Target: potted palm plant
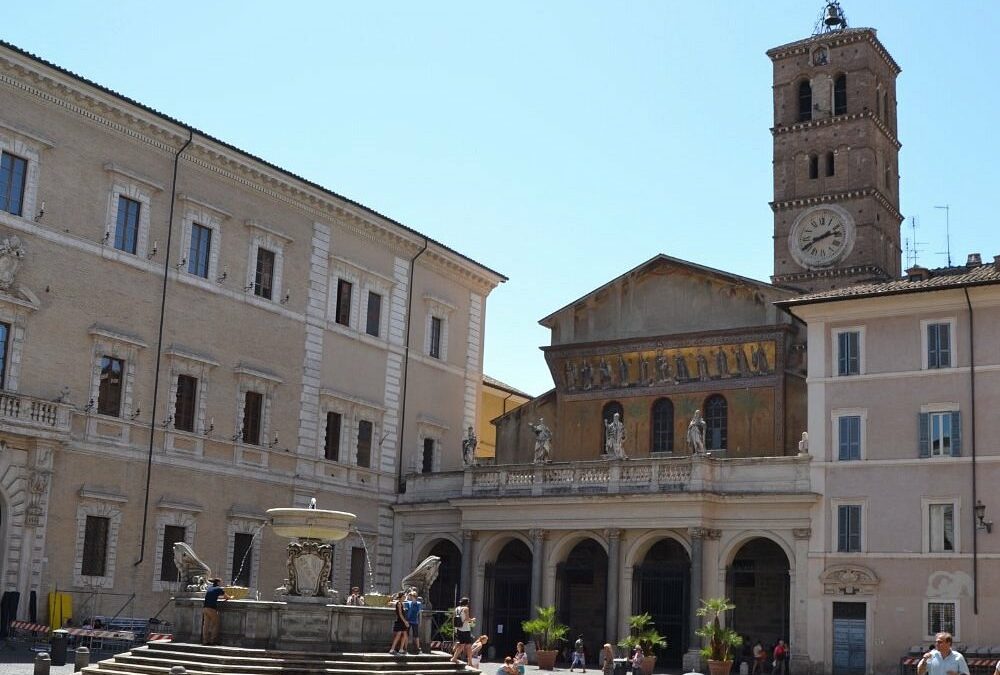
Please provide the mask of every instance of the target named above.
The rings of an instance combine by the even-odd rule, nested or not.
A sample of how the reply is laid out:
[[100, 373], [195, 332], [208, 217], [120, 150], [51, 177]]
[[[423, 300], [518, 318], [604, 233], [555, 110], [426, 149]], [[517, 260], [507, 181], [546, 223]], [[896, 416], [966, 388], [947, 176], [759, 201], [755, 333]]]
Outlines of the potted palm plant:
[[638, 647], [642, 650], [643, 658], [642, 670], [644, 675], [651, 675], [656, 662], [656, 657], [653, 650], [657, 648], [662, 649], [668, 647], [665, 638], [657, 630], [649, 613], [638, 614], [629, 617], [630, 634], [619, 642], [619, 646], [627, 648], [631, 651]]
[[542, 670], [553, 670], [558, 650], [559, 641], [564, 640], [569, 628], [557, 621], [555, 606], [548, 607], [538, 607], [536, 617], [522, 622], [522, 630], [531, 636], [535, 644], [537, 666]]
[[702, 607], [697, 610], [697, 615], [708, 619], [705, 625], [695, 632], [707, 642], [701, 650], [701, 655], [707, 659], [710, 675], [727, 675], [732, 667], [732, 656], [733, 648], [742, 644], [742, 637], [732, 629], [723, 627], [720, 619], [725, 612], [733, 610], [736, 606], [725, 598], [712, 598], [702, 601]]

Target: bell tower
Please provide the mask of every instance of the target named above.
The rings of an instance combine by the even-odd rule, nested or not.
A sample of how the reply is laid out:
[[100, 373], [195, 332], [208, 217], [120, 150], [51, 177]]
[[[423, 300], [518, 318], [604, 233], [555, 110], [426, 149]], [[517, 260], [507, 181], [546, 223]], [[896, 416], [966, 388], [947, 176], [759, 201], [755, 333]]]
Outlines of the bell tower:
[[767, 53], [773, 64], [773, 153], [774, 199], [771, 203], [774, 216], [774, 273], [771, 281], [776, 285], [805, 292], [825, 290], [858, 282], [883, 281], [901, 276], [901, 264], [898, 155], [901, 145], [896, 136], [896, 79], [901, 70], [871, 28], [849, 28], [838, 1], [828, 3], [812, 37], [770, 49]]

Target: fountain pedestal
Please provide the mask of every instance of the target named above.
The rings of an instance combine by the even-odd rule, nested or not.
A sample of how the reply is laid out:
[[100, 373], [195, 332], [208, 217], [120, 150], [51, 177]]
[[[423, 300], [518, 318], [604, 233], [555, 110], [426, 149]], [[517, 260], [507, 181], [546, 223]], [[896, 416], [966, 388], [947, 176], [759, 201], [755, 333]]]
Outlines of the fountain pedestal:
[[356, 516], [350, 513], [310, 508], [275, 508], [267, 511], [271, 526], [276, 534], [294, 539], [287, 546], [287, 577], [283, 585], [275, 590], [279, 598], [319, 598], [336, 597], [337, 592], [329, 587], [333, 548], [328, 542], [340, 540], [346, 537]]

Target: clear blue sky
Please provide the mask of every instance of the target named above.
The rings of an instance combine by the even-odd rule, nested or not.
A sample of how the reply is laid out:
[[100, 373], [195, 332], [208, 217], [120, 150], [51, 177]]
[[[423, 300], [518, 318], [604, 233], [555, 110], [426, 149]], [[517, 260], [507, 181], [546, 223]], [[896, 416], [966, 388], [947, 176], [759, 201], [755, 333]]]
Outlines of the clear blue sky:
[[[553, 385], [538, 347], [549, 339], [537, 320], [659, 252], [767, 281], [772, 271], [771, 81], [767, 48], [809, 36], [824, 2], [796, 0], [757, 2], [470, 2], [166, 2], [37, 2], [6, 3], [0, 30], [4, 39], [388, 215], [511, 277], [488, 299], [485, 372], [536, 395]], [[944, 265], [945, 219], [935, 205], [951, 204], [951, 248], [956, 262], [975, 250], [989, 260], [1000, 251], [992, 201], [1000, 186], [1000, 144], [993, 120], [1000, 112], [996, 67], [1000, 3], [977, 0], [946, 4], [922, 0], [842, 0], [850, 26], [872, 26], [903, 69], [898, 88], [902, 212], [917, 217], [921, 265]]]

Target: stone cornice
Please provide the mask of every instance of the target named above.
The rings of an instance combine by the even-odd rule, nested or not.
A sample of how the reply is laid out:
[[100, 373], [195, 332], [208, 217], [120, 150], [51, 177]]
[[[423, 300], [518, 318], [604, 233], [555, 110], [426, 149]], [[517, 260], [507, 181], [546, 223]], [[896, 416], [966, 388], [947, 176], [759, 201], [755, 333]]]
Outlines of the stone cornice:
[[395, 253], [412, 258], [428, 243], [427, 257], [451, 277], [485, 294], [507, 278], [435, 242], [429, 243], [424, 236], [369, 209], [284, 171], [223, 142], [204, 135], [179, 121], [145, 107], [140, 103], [101, 88], [97, 85], [38, 60], [0, 46], [0, 85], [4, 85], [84, 118], [91, 122], [169, 155], [174, 155], [193, 132], [193, 140], [182, 156], [182, 160], [299, 210], [320, 221], [338, 225], [358, 235], [388, 248]]
[[782, 283], [813, 280], [817, 278], [829, 278], [864, 275], [870, 278], [879, 278], [888, 280], [892, 277], [881, 268], [876, 265], [857, 265], [849, 267], [822, 269], [773, 276], [772, 280], [777, 284]]
[[834, 203], [869, 197], [874, 199], [885, 208], [901, 223], [904, 217], [880, 190], [873, 188], [866, 188], [836, 193], [824, 194], [796, 199], [768, 202], [774, 212], [796, 208], [802, 208], [827, 203]]
[[812, 130], [822, 127], [865, 119], [871, 120], [880, 131], [893, 143], [897, 150], [901, 149], [902, 145], [891, 128], [872, 110], [865, 110], [860, 113], [854, 113], [800, 122], [790, 125], [778, 125], [771, 128], [772, 136], [778, 136], [787, 133]]
[[895, 76], [902, 72], [900, 67], [877, 38], [875, 30], [870, 28], [858, 28], [845, 31], [836, 31], [815, 36], [809, 38], [773, 48], [765, 53], [774, 61], [797, 55], [807, 54], [816, 46], [822, 44], [828, 47], [840, 47], [859, 42], [868, 42], [890, 68]]

